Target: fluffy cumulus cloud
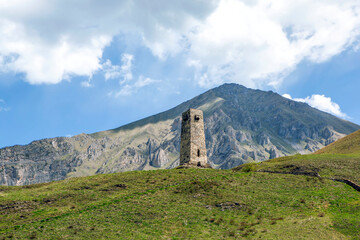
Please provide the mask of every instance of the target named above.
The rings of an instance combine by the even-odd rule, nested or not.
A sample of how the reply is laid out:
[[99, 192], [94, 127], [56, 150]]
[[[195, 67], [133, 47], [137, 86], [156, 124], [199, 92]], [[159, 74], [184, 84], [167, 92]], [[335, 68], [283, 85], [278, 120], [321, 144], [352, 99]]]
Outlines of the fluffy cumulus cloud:
[[331, 98], [324, 95], [315, 94], [311, 96], [309, 96], [305, 98], [292, 98], [291, 95], [287, 94], [283, 94], [282, 96], [289, 99], [300, 102], [303, 102], [308, 104], [312, 107], [316, 108], [320, 110], [337, 116], [343, 118], [349, 118], [346, 114], [341, 111], [340, 107], [337, 103], [333, 102]]
[[189, 35], [191, 46], [189, 63], [198, 69], [198, 78], [201, 85], [210, 86], [226, 81], [232, 81], [239, 82], [252, 87], [260, 87], [264, 85], [271, 85], [276, 87], [282, 83], [283, 77], [295, 68], [297, 64], [303, 60], [307, 60], [317, 63], [325, 61], [352, 45], [359, 36], [360, 16], [360, 1], [351, 1], [321, 0], [317, 1], [307, 0], [288, 1], [284, 0], [275, 0], [271, 1], [265, 0], [250, 1], [222, 0], [216, 10], [201, 24], [193, 34]]
[[298, 0], [294, 1], [282, 0], [154, 0], [126, 0], [122, 1], [108, 0], [103, 1], [35, 0], [24, 1], [16, 0], [0, 0], [0, 71], [24, 72], [28, 82], [36, 84], [43, 83], [57, 83], [74, 75], [90, 76], [97, 71], [106, 71], [105, 78], [121, 77], [127, 69], [118, 69], [109, 62], [103, 66], [101, 62], [106, 62], [102, 57], [103, 49], [110, 44], [115, 35], [136, 33], [142, 37], [142, 44], [151, 50], [152, 54], [162, 60], [182, 54], [187, 60], [187, 65], [195, 70], [195, 79], [200, 85], [208, 87], [225, 82], [236, 82], [251, 87], [260, 87], [268, 85], [276, 87], [282, 83], [283, 77], [293, 70], [299, 62], [306, 60], [316, 63], [323, 62], [351, 47], [357, 48], [360, 32], [360, 2], [356, 0], [339, 1], [335, 0]]
[[58, 83], [63, 80], [70, 79], [73, 75], [89, 76], [102, 69], [101, 60], [104, 48], [110, 44], [113, 37], [119, 34], [135, 33], [142, 36], [144, 45], [150, 48], [153, 54], [163, 59], [170, 55], [178, 53], [183, 49], [182, 34], [197, 22], [204, 18], [215, 6], [215, 1], [201, 0], [192, 1], [138, 0], [126, 0], [122, 1], [108, 0], [103, 1], [89, 0], [82, 1], [56, 0], [31, 0], [27, 1], [15, 0], [0, 0], [0, 71], [11, 71], [24, 73], [27, 81], [33, 84], [50, 83]]

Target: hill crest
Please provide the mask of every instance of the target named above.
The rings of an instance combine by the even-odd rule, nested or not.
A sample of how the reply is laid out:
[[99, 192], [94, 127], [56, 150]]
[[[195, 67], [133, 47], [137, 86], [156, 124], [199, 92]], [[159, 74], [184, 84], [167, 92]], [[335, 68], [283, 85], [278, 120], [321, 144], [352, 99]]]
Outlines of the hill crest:
[[319, 150], [314, 153], [317, 154], [360, 154], [360, 130], [357, 131], [346, 136], [338, 140]]

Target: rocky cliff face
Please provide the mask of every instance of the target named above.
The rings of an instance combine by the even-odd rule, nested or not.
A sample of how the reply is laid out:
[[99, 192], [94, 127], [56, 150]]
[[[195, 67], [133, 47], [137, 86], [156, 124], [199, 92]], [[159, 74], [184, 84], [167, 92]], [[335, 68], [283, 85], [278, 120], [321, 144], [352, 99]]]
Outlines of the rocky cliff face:
[[204, 111], [206, 144], [208, 159], [213, 167], [227, 169], [243, 163], [254, 161], [261, 161], [271, 158], [298, 153], [311, 153], [358, 129], [359, 126], [312, 108], [306, 104], [296, 102], [286, 99], [275, 93], [249, 89], [235, 84], [226, 84], [209, 91], [174, 108], [167, 111], [116, 129], [92, 134], [82, 134], [69, 138], [57, 138], [35, 141], [25, 146], [16, 146], [0, 149], [0, 185], [21, 185], [59, 180], [69, 177], [84, 176], [100, 173], [108, 173], [135, 170], [145, 170], [163, 168], [173, 168], [179, 164], [181, 113], [189, 108], [198, 108]]
[[0, 149], [0, 185], [24, 185], [34, 183], [46, 182], [64, 179], [68, 172], [75, 171], [75, 168], [81, 164], [81, 158], [72, 145], [66, 138], [57, 138], [53, 139], [48, 139], [32, 142], [31, 144], [24, 146], [17, 146]]

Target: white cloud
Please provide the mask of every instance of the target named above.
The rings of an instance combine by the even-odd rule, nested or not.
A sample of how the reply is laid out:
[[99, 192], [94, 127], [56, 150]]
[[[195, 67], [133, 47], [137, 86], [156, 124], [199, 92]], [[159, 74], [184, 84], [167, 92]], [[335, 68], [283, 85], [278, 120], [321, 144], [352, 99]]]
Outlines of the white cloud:
[[[195, 79], [201, 86], [212, 86], [227, 82], [236, 82], [251, 87], [260, 87], [268, 85], [275, 87], [281, 85], [283, 78], [296, 67], [299, 62], [307, 60], [317, 63], [323, 62], [351, 47], [358, 48], [357, 44], [360, 34], [360, 1], [356, 0], [339, 1], [335, 0], [252, 0], [177, 0], [173, 1], [163, 0], [126, 0], [120, 1], [110, 0], [102, 1], [88, 0], [84, 1], [38, 0], [21, 1], [17, 0], [0, 0], [0, 71], [11, 71], [25, 73], [27, 81], [34, 84], [47, 83], [57, 83], [74, 75], [90, 76], [97, 71], [103, 69], [102, 60], [103, 49], [110, 44], [114, 36], [131, 34], [135, 34], [142, 37], [143, 43], [156, 56], [164, 60], [168, 57], [175, 56], [180, 53], [186, 57], [188, 65], [195, 68]], [[123, 77], [125, 82], [131, 81], [132, 75], [123, 76], [124, 68], [120, 70], [109, 62], [104, 76], [109, 79], [119, 77]]]
[[40, 33], [36, 33], [36, 29], [24, 26], [24, 23], [14, 22], [0, 17], [0, 55], [9, 59], [5, 64], [3, 63], [1, 68], [8, 71], [21, 72], [25, 72], [27, 81], [33, 84], [50, 83], [58, 83], [63, 80], [68, 78], [72, 75], [79, 75], [88, 76], [100, 68], [99, 60], [102, 56], [102, 51], [105, 46], [110, 43], [111, 37], [104, 35], [90, 36], [89, 39], [77, 42], [71, 34], [59, 33], [58, 39], [44, 39]]
[[331, 98], [324, 95], [314, 94], [305, 98], [297, 98], [293, 99], [290, 94], [283, 94], [282, 96], [291, 100], [307, 103], [308, 104], [312, 107], [316, 108], [320, 110], [337, 116], [343, 118], [349, 118], [346, 114], [341, 111], [340, 107], [337, 103], [333, 102]]
[[293, 100], [290, 94], [283, 94], [282, 96], [288, 99]]
[[0, 112], [5, 112], [9, 111], [9, 108], [4, 107], [0, 106]]
[[189, 64], [196, 68], [200, 85], [210, 86], [229, 81], [241, 83], [251, 87], [260, 87], [266, 85], [276, 87], [280, 85], [287, 74], [294, 69], [299, 62], [306, 59], [316, 63], [323, 62], [338, 54], [351, 45], [360, 36], [360, 1], [356, 0], [351, 1], [321, 0], [317, 1], [307, 0], [290, 1], [286, 0], [262, 0], [252, 1], [222, 0], [219, 6], [189, 37], [191, 45]]
[[139, 89], [149, 85], [152, 84], [161, 82], [160, 80], [156, 80], [140, 75], [138, 79], [132, 84], [128, 84], [122, 85], [120, 90], [116, 92], [112, 92], [108, 95], [116, 97], [123, 96], [128, 96], [133, 94], [137, 92]]
[[[177, 1], [155, 0], [150, 2], [145, 0], [126, 0], [122, 1], [110, 0], [103, 1], [89, 0], [76, 2], [72, 1], [55, 0], [51, 1], [43, 0], [30, 0], [25, 2], [20, 0], [0, 0], [0, 71], [25, 72], [26, 80], [32, 84], [51, 83], [57, 83], [74, 75], [88, 76], [101, 69], [101, 61], [103, 49], [110, 44], [113, 37], [119, 34], [135, 33], [143, 37], [143, 43], [157, 56], [161, 58], [174, 54], [182, 50], [181, 39], [183, 33], [198, 19], [203, 19], [215, 6], [214, 1], [205, 0], [187, 1]], [[11, 55], [16, 57], [10, 59]], [[4, 62], [5, 57], [8, 61]]]
[[120, 90], [116, 92], [112, 92], [111, 91], [110, 96], [118, 97], [123, 96], [128, 96], [133, 94], [134, 92], [134, 88], [131, 86], [127, 84], [123, 86], [122, 86]]
[[113, 79], [119, 79], [120, 91], [113, 91], [109, 93], [109, 96], [119, 97], [120, 96], [128, 96], [134, 94], [139, 89], [154, 83], [160, 82], [159, 80], [155, 80], [148, 77], [145, 77], [141, 74], [136, 81], [132, 81], [133, 79], [133, 66], [134, 56], [130, 54], [124, 53], [121, 59], [122, 65], [112, 65], [111, 61], [107, 60], [102, 66], [103, 72], [104, 72], [104, 76], [106, 80]]
[[11, 109], [7, 107], [6, 104], [5, 100], [1, 99], [0, 100], [0, 112], [6, 112], [10, 110]]
[[135, 82], [134, 86], [137, 88], [141, 88], [151, 84], [160, 82], [160, 80], [156, 80], [140, 75], [138, 80]]
[[93, 85], [90, 80], [86, 80], [88, 81], [83, 81], [81, 82], [81, 86], [86, 88], [93, 87]]
[[106, 80], [113, 79], [122, 78], [121, 83], [125, 83], [133, 79], [132, 68], [132, 64], [134, 57], [133, 55], [126, 53], [122, 55], [122, 64], [121, 66], [117, 65], [112, 65], [111, 61], [108, 59], [102, 66], [103, 72], [104, 70], [104, 76]]

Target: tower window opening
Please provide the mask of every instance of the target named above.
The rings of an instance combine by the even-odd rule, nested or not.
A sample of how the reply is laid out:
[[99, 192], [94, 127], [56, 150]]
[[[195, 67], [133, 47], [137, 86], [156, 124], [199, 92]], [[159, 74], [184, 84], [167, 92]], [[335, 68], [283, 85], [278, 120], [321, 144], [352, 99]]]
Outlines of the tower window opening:
[[197, 154], [198, 157], [200, 157], [200, 149], [198, 149]]
[[195, 121], [199, 121], [200, 120], [200, 116], [196, 115], [195, 115], [194, 119]]

